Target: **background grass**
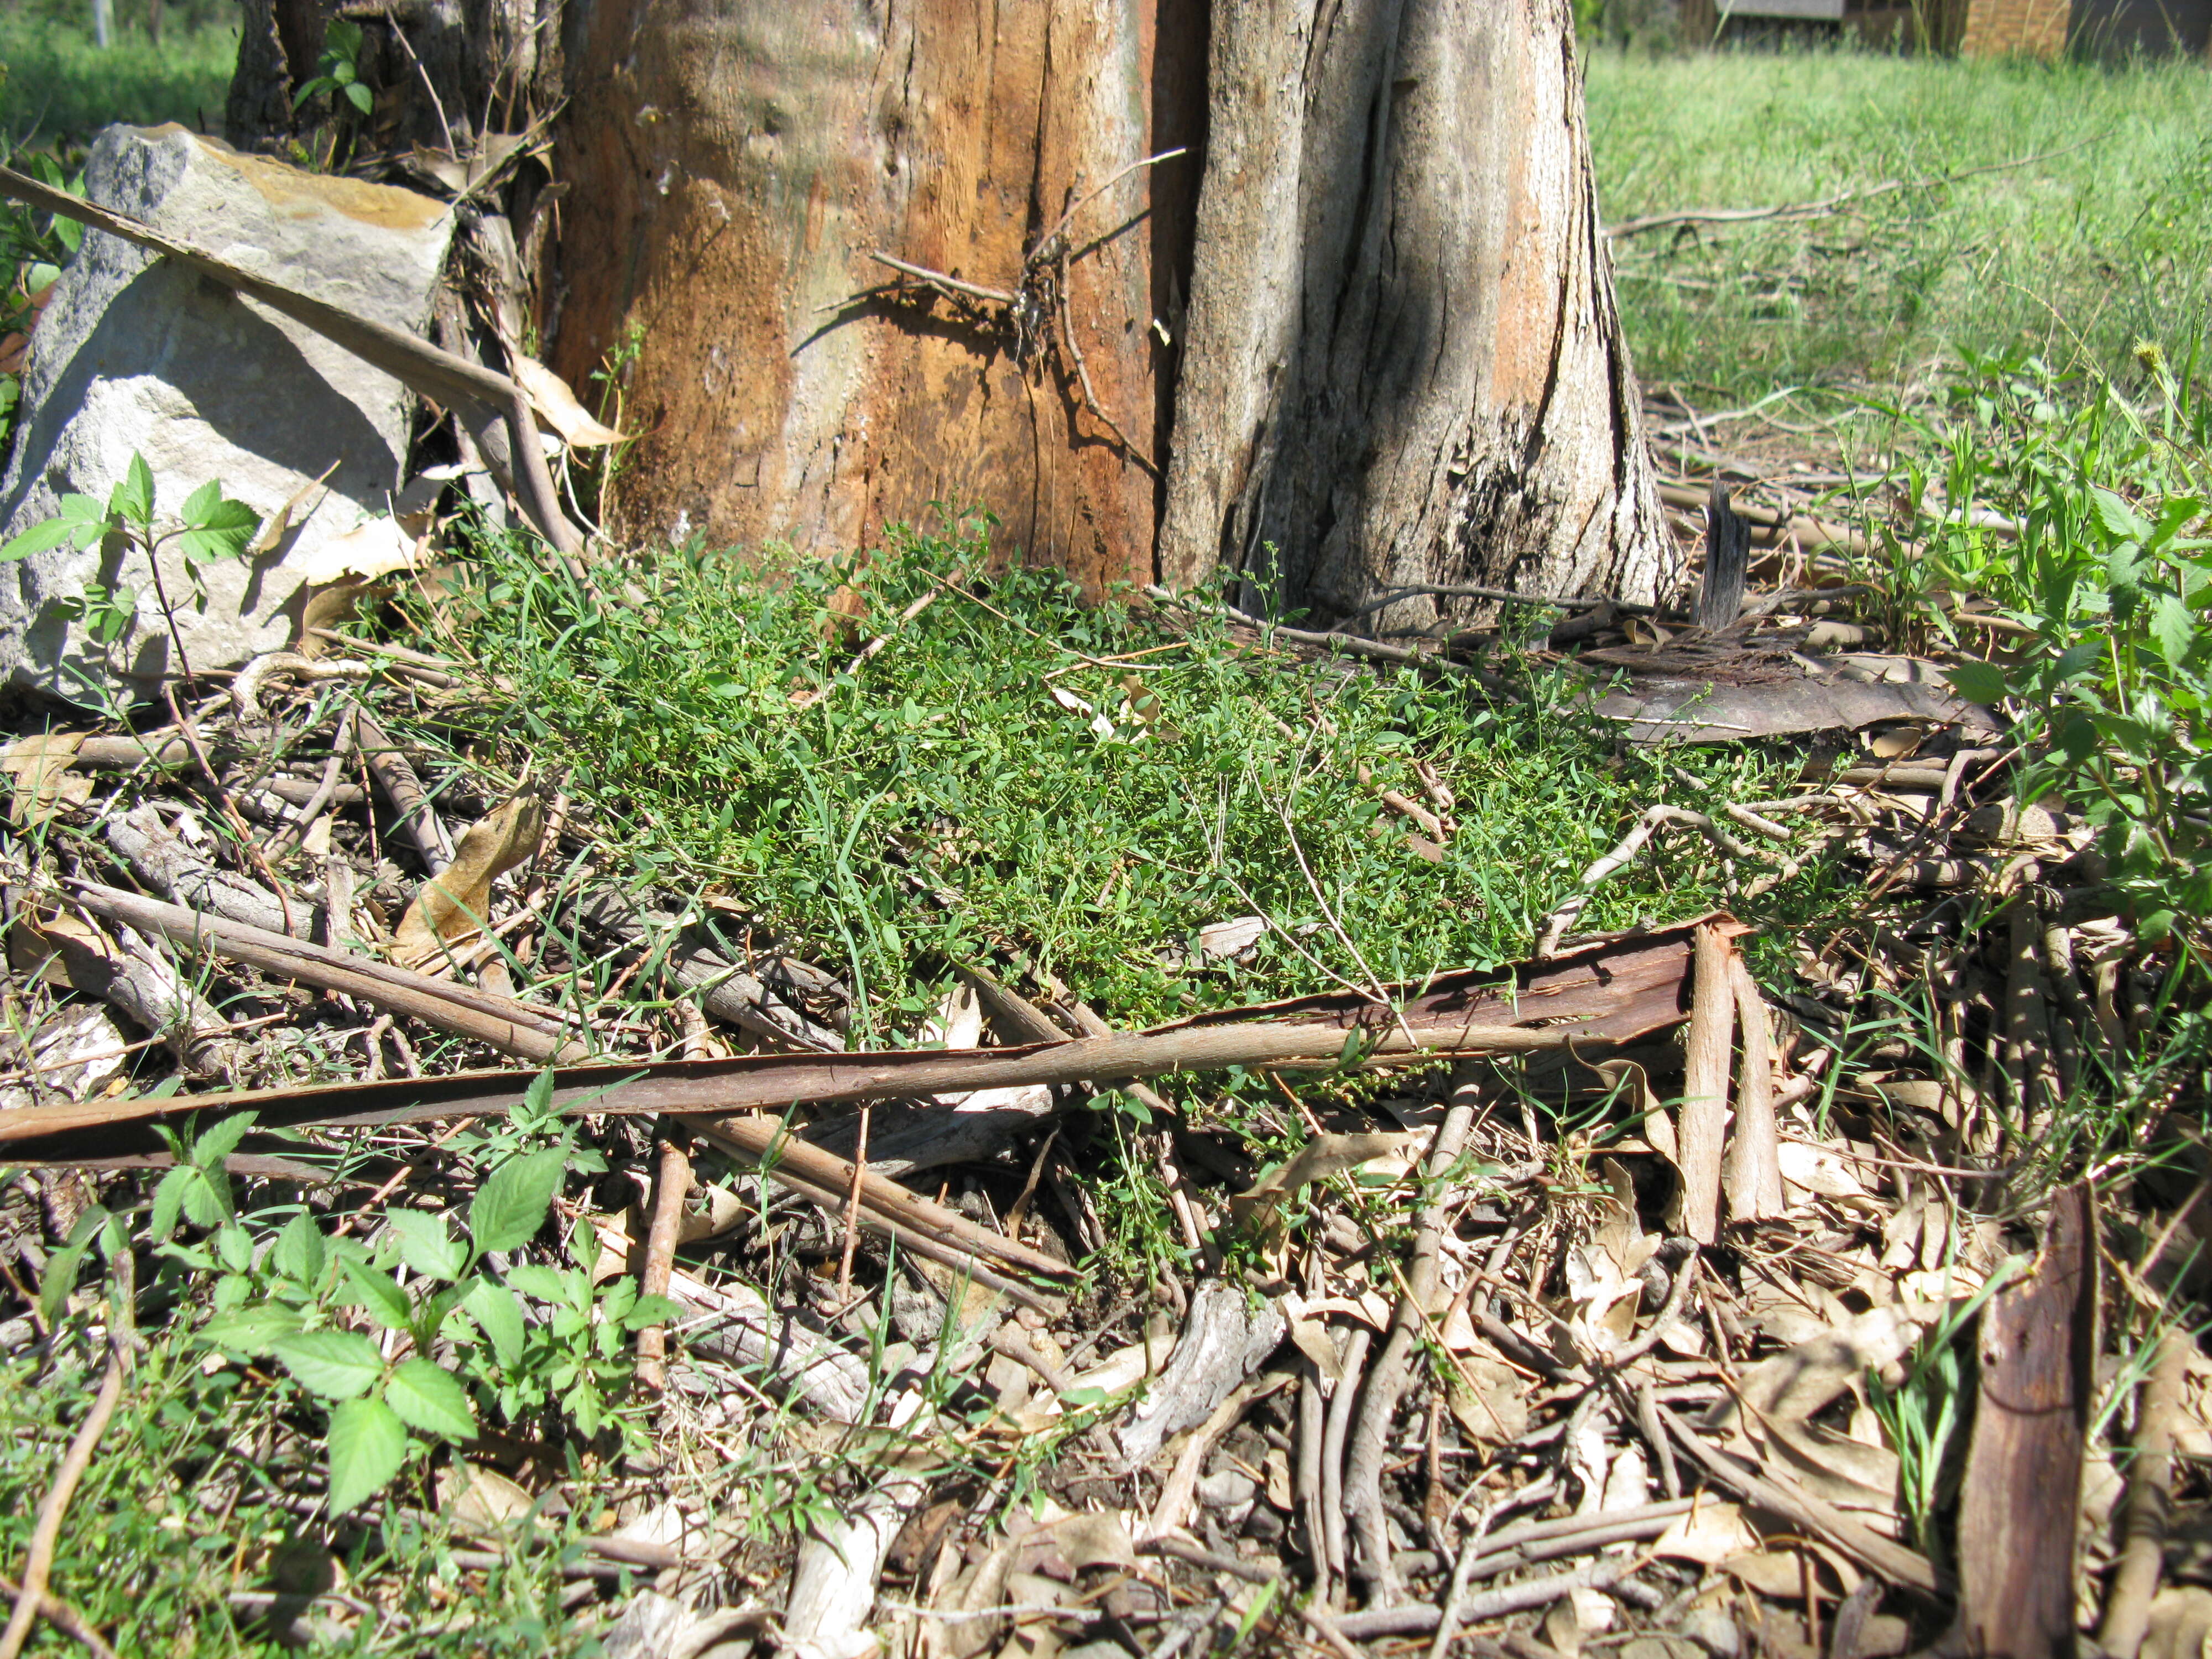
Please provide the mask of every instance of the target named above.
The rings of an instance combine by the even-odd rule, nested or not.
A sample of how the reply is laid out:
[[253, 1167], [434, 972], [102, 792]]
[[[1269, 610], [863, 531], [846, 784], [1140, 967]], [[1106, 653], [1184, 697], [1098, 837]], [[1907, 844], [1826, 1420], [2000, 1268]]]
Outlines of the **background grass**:
[[1602, 212], [1612, 222], [1680, 208], [1768, 206], [2043, 155], [2029, 166], [1885, 196], [1825, 219], [1649, 233], [1615, 243], [1620, 301], [1638, 371], [1648, 384], [1677, 383], [1707, 399], [1747, 400], [1780, 386], [1882, 387], [1921, 381], [1957, 353], [2036, 352], [2060, 368], [2122, 369], [2137, 338], [2160, 339], [2178, 362], [2212, 319], [2212, 74], [2179, 59], [2107, 69], [2087, 64], [1978, 62], [1814, 51], [1658, 56], [1601, 49], [1589, 61], [1588, 103]]
[[234, 6], [168, 0], [158, 46], [148, 33], [144, 6], [128, 0], [118, 5], [112, 43], [104, 52], [91, 44], [88, 5], [11, 0], [0, 9], [0, 62], [8, 70], [0, 88], [0, 130], [14, 145], [83, 143], [103, 126], [118, 121], [147, 126], [173, 120], [198, 131], [221, 133], [227, 88], [237, 56], [238, 31]]

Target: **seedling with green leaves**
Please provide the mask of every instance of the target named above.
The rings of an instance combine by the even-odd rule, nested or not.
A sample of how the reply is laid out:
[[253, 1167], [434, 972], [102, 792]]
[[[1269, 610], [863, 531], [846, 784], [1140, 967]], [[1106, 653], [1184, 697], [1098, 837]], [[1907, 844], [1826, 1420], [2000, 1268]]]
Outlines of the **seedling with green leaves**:
[[[160, 1255], [186, 1273], [212, 1277], [211, 1314], [195, 1333], [199, 1343], [237, 1361], [274, 1358], [307, 1395], [327, 1410], [328, 1508], [338, 1513], [373, 1496], [439, 1442], [463, 1443], [478, 1433], [480, 1408], [492, 1408], [511, 1424], [554, 1410], [586, 1437], [605, 1426], [629, 1375], [629, 1338], [681, 1312], [667, 1297], [641, 1296], [629, 1278], [594, 1288], [588, 1273], [497, 1261], [529, 1243], [544, 1226], [570, 1158], [560, 1144], [512, 1156], [485, 1176], [468, 1206], [465, 1238], [455, 1238], [447, 1217], [405, 1208], [387, 1210], [374, 1248], [347, 1236], [330, 1236], [304, 1207], [274, 1231], [239, 1218], [224, 1163], [252, 1123], [250, 1113], [172, 1139], [177, 1162], [155, 1188], [148, 1226]], [[386, 1335], [381, 1340], [345, 1325], [343, 1310], [357, 1310]], [[174, 1237], [182, 1221], [206, 1231], [194, 1243]], [[535, 1322], [526, 1314], [525, 1297], [548, 1305]], [[88, 1243], [100, 1236], [104, 1222], [85, 1231]], [[579, 1240], [589, 1260], [594, 1240]]]
[[[205, 604], [204, 569], [211, 564], [239, 557], [260, 527], [261, 517], [245, 503], [226, 497], [219, 483], [210, 480], [193, 491], [182, 506], [179, 523], [167, 531], [157, 529], [155, 480], [143, 454], [134, 453], [125, 477], [114, 486], [106, 502], [75, 492], [63, 495], [58, 514], [24, 531], [0, 548], [0, 564], [67, 546], [83, 551], [109, 544], [136, 551], [144, 557], [179, 668], [189, 677], [189, 663], [161, 569], [161, 554], [173, 544], [198, 601]], [[95, 643], [110, 650], [128, 636], [138, 616], [138, 594], [119, 578], [113, 585], [90, 580], [70, 608]]]

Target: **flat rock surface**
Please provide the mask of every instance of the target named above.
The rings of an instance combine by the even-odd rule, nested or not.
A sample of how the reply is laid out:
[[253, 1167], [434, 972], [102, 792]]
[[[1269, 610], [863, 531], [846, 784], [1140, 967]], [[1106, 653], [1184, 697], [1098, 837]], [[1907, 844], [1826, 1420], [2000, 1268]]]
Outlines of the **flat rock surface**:
[[[184, 499], [210, 478], [267, 518], [307, 492], [286, 532], [265, 555], [206, 568], [200, 596], [174, 550], [164, 550], [161, 569], [193, 669], [229, 668], [290, 641], [305, 585], [301, 566], [327, 542], [382, 510], [401, 477], [411, 398], [400, 385], [314, 333], [116, 239], [88, 230], [80, 252], [59, 278], [33, 338], [16, 443], [0, 494], [0, 539], [52, 517], [65, 493], [106, 499], [138, 453], [155, 476], [156, 530], [173, 529]], [[108, 129], [94, 144], [84, 178], [88, 198], [215, 254], [364, 317], [420, 333], [427, 323], [453, 226], [444, 205], [406, 191], [314, 174], [237, 153], [174, 126]], [[141, 696], [179, 669], [143, 556], [58, 548], [0, 569], [0, 673], [80, 703]], [[70, 620], [70, 606], [91, 582], [136, 591], [136, 625], [105, 652]]]

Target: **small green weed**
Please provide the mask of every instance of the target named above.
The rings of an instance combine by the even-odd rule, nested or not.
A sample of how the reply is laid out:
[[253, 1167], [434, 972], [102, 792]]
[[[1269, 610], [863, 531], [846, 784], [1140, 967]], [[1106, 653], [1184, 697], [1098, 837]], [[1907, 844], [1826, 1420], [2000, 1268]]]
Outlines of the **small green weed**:
[[[1904, 521], [1883, 527], [1895, 546], [1887, 566], [1917, 569], [1898, 618], [1982, 657], [1952, 671], [1953, 684], [1975, 700], [2011, 706], [2033, 757], [2024, 793], [2068, 803], [2099, 829], [2105, 879], [2118, 890], [2140, 934], [2153, 942], [2179, 933], [2201, 955], [2212, 902], [2212, 760], [2206, 753], [2212, 687], [2212, 403], [2190, 368], [2177, 377], [2155, 348], [2142, 349], [2147, 393], [2134, 400], [2102, 376], [2080, 389], [2033, 359], [1973, 360], [1955, 391], [1948, 427], [1914, 422], [1911, 428], [1948, 460], [1940, 504], [1923, 471], [1907, 465], [1893, 471]], [[1990, 634], [1959, 627], [1947, 608], [1951, 594], [1978, 594], [1996, 603], [2017, 632]], [[2018, 525], [2015, 537], [1976, 521], [1973, 508], [1992, 507]], [[1902, 554], [1907, 542], [1925, 550], [1917, 560]]]
[[[173, 544], [181, 557], [197, 602], [205, 604], [203, 573], [210, 564], [240, 557], [260, 527], [261, 519], [250, 507], [225, 496], [219, 483], [210, 480], [187, 496], [173, 529], [157, 529], [155, 481], [143, 456], [134, 453], [128, 470], [105, 504], [88, 495], [65, 494], [58, 514], [25, 530], [0, 548], [0, 565], [68, 544], [83, 551], [104, 544], [137, 550], [146, 561], [161, 618], [179, 665], [189, 678], [191, 671], [159, 562], [161, 550]], [[82, 594], [64, 603], [96, 645], [111, 652], [128, 638], [139, 620], [139, 594], [130, 584], [86, 580]]]

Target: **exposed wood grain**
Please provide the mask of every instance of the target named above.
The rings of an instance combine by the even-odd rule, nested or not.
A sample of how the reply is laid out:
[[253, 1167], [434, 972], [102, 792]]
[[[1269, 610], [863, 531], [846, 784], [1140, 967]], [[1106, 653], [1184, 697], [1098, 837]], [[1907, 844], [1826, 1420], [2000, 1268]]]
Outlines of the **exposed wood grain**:
[[1733, 987], [1741, 1052], [1734, 1116], [1727, 1148], [1724, 1174], [1729, 1220], [1738, 1222], [1771, 1218], [1783, 1214], [1784, 1199], [1779, 1168], [1771, 1061], [1771, 1037], [1764, 997], [1740, 955], [1733, 963]]
[[2055, 1194], [2040, 1252], [2029, 1274], [1995, 1293], [1980, 1315], [1978, 1386], [1973, 1431], [1960, 1496], [1958, 1534], [1960, 1627], [1972, 1651], [2015, 1659], [2067, 1659], [2076, 1651], [2073, 1577], [2085, 1434], [2094, 1395], [2097, 1308], [2097, 1232], [2092, 1190], [2081, 1182]]
[[1729, 1079], [1735, 1005], [1735, 953], [1720, 927], [1701, 924], [1695, 938], [1692, 1006], [1686, 1039], [1683, 1098], [1676, 1133], [1682, 1188], [1681, 1231], [1701, 1245], [1711, 1245], [1717, 1237]]
[[[1471, 0], [1314, 6], [1310, 0], [1255, 0], [1212, 9], [1210, 125], [1160, 562], [1163, 582], [1185, 588], [1219, 566], [1283, 578], [1285, 598], [1347, 612], [1396, 587], [1480, 582], [1547, 594], [1603, 591], [1647, 602], [1675, 575], [1643, 442], [1640, 400], [1620, 338], [1607, 248], [1600, 234], [1565, 0], [1504, 7]], [[1439, 611], [1425, 597], [1386, 610], [1385, 623], [1408, 626]]]

